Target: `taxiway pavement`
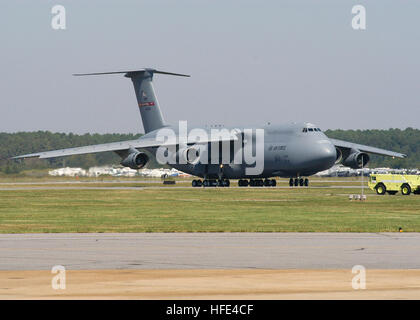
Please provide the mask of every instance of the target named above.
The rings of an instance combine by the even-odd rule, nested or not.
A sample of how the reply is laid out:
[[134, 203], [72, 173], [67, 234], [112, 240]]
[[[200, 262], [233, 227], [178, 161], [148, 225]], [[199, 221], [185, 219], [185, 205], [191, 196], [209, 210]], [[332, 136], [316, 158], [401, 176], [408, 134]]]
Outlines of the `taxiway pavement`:
[[89, 234], [0, 234], [0, 270], [49, 270], [56, 265], [62, 265], [71, 270], [118, 269], [350, 269], [355, 265], [362, 265], [367, 268], [382, 269], [420, 269], [420, 233], [203, 233], [138, 233], [116, 234], [93, 233]]

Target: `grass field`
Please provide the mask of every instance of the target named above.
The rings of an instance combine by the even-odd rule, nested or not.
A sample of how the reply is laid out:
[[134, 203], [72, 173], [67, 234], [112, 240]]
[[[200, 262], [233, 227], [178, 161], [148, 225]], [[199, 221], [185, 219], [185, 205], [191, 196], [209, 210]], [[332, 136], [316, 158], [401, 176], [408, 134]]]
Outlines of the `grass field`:
[[[83, 189], [31, 190], [32, 185], [23, 190], [0, 190], [0, 233], [73, 232], [274, 232], [396, 232], [400, 226], [406, 232], [420, 232], [420, 196], [378, 196], [368, 190], [367, 202], [348, 201], [348, 193], [359, 193], [361, 189], [321, 188], [189, 188], [179, 188], [175, 187], [162, 189], [141, 187], [151, 187], [155, 184], [142, 184], [127, 181], [108, 185], [139, 187], [138, 190]], [[341, 185], [342, 183], [325, 180], [311, 185]], [[355, 185], [353, 180], [342, 180], [349, 185]], [[98, 187], [99, 183], [79, 184]], [[185, 187], [190, 184], [177, 184]], [[18, 186], [13, 184], [6, 187]]]

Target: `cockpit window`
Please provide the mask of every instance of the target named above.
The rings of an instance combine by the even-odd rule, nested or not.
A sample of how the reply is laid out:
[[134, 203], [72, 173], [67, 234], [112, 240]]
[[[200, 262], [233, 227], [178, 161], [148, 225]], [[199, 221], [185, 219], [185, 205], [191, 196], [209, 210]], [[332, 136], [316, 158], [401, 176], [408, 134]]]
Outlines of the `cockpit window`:
[[303, 128], [302, 132], [306, 133], [309, 132], [321, 132], [321, 129], [319, 128]]

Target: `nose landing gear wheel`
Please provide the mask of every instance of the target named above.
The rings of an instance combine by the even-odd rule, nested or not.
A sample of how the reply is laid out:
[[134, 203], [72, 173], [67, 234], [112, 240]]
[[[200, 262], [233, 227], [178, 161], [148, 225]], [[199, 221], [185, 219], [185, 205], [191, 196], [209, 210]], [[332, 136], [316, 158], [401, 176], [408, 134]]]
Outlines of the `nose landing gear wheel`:
[[290, 178], [289, 182], [289, 186], [291, 187], [295, 186], [295, 187], [299, 186], [303, 187], [302, 186], [308, 187], [309, 185], [309, 179], [307, 178]]

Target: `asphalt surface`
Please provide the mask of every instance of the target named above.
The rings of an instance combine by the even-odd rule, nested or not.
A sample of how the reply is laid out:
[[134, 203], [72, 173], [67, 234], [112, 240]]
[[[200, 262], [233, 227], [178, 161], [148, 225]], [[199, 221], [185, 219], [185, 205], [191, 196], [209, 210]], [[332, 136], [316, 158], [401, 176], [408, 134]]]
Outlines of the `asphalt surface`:
[[[104, 180], [106, 181], [100, 180], [81, 180], [73, 181], [75, 180], [61, 181], [43, 181], [35, 182], [37, 181], [31, 182], [0, 182], [0, 185], [45, 185], [68, 184], [74, 184], [78, 185], [83, 184], [112, 184], [125, 183], [123, 184], [132, 183], [162, 183], [161, 179], [157, 180]], [[359, 183], [359, 181], [353, 180], [312, 180], [311, 178], [310, 182], [327, 183], [342, 183], [346, 184], [351, 183]], [[191, 185], [191, 180], [177, 180], [175, 184], [181, 184], [186, 183]], [[278, 184], [288, 184], [288, 181], [277, 181]]]
[[68, 270], [89, 269], [262, 269], [350, 269], [355, 265], [362, 265], [367, 268], [384, 269], [420, 269], [420, 233], [382, 233], [378, 234], [366, 233], [164, 233], [139, 233], [135, 234], [0, 234], [0, 270], [49, 270], [56, 265], [64, 265]]
[[[156, 189], [192, 189], [192, 186], [159, 186], [138, 187], [134, 187], [104, 186], [88, 186], [88, 184], [78, 186], [44, 186], [12, 187], [0, 187], [0, 191], [9, 191], [32, 190], [133, 190]], [[231, 186], [228, 188], [221, 188], [224, 189], [245, 189], [249, 188], [256, 189], [317, 189], [361, 189], [361, 186], [354, 186], [332, 185], [334, 186], [296, 187], [283, 186], [269, 187], [247, 187]], [[219, 188], [221, 187], [197, 187], [196, 189], [212, 189]], [[369, 187], [365, 186], [365, 190]]]

